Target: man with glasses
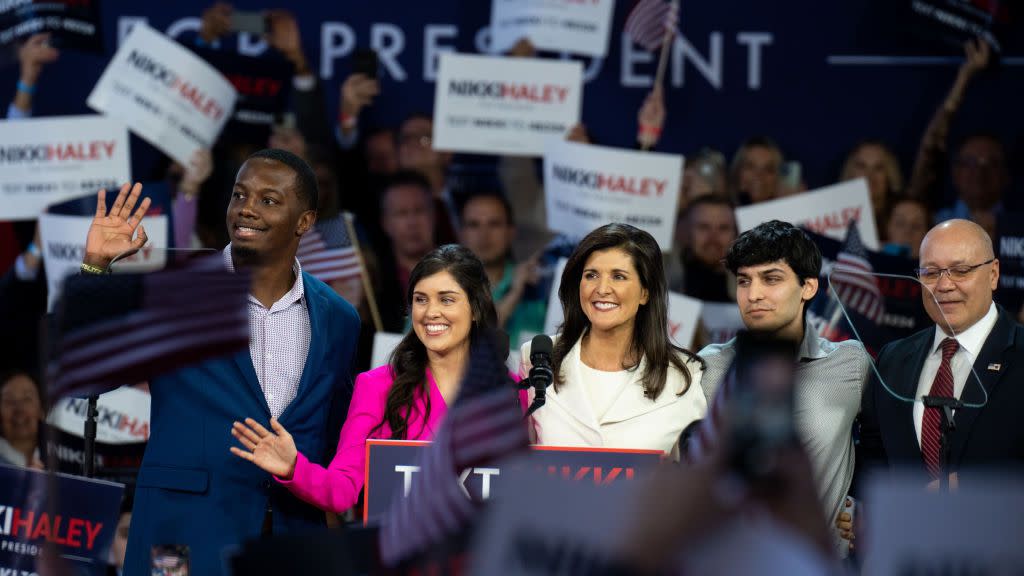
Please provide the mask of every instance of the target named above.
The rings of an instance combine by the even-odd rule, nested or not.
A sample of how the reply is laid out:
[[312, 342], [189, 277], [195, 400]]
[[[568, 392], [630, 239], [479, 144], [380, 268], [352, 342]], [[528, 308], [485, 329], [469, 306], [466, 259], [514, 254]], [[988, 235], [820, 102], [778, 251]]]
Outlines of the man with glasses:
[[[880, 351], [877, 362], [878, 373], [864, 393], [859, 464], [906, 469], [920, 474], [922, 485], [931, 483], [947, 473], [959, 476], [965, 469], [1024, 464], [1024, 360], [1024, 328], [992, 299], [999, 280], [999, 261], [995, 258], [990, 237], [981, 227], [971, 221], [954, 219], [932, 228], [921, 242], [919, 276], [925, 310], [936, 325], [904, 339], [890, 343]], [[957, 398], [962, 404], [954, 412], [955, 429], [948, 433], [949, 445], [947, 465], [943, 467], [941, 438], [942, 408], [925, 407], [922, 396]]]

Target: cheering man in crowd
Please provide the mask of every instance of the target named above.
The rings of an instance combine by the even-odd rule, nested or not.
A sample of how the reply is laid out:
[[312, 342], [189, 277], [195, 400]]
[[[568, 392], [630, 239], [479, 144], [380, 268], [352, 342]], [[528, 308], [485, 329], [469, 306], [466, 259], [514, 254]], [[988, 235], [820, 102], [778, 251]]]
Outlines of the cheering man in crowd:
[[[805, 310], [818, 291], [822, 259], [819, 249], [801, 230], [788, 223], [772, 220], [745, 232], [731, 245], [726, 256], [726, 266], [737, 278], [736, 300], [746, 329], [755, 334], [795, 342], [800, 346], [794, 374], [795, 427], [802, 444], [811, 460], [819, 495], [830, 521], [838, 515], [853, 478], [854, 468], [854, 450], [851, 433], [869, 371], [869, 359], [861, 342], [853, 340], [835, 343], [819, 337], [805, 319]], [[699, 460], [720, 432], [714, 415], [732, 391], [722, 385], [734, 359], [736, 338], [725, 343], [709, 345], [699, 353], [707, 365], [701, 382], [711, 410], [691, 445], [691, 455]], [[848, 547], [835, 531], [832, 538], [839, 553], [845, 557]]]
[[[224, 265], [231, 270], [245, 268], [253, 275], [247, 308], [251, 333], [249, 350], [152, 379], [151, 435], [139, 474], [125, 569], [126, 574], [149, 574], [152, 546], [186, 546], [193, 574], [220, 574], [224, 549], [264, 533], [292, 531], [323, 525], [324, 513], [296, 499], [271, 479], [270, 475], [230, 455], [232, 422], [257, 414], [266, 428], [273, 419], [288, 427], [299, 449], [321, 464], [326, 446], [334, 442], [324, 438], [330, 414], [346, 409], [350, 368], [360, 324], [355, 310], [324, 284], [303, 272], [295, 256], [300, 239], [315, 223], [318, 192], [316, 177], [305, 161], [286, 151], [271, 149], [255, 153], [240, 167], [233, 188], [226, 219], [231, 242], [223, 252]], [[142, 189], [138, 183], [130, 190], [124, 185], [108, 213], [103, 190], [99, 194], [96, 215], [88, 234], [83, 272], [102, 273], [119, 254], [138, 250], [147, 240], [140, 223], [150, 203], [147, 198], [134, 210]]]

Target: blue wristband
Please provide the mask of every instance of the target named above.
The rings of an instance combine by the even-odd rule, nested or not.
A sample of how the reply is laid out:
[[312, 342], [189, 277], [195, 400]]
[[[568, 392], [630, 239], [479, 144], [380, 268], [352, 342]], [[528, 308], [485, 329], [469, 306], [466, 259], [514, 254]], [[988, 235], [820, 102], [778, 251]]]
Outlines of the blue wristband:
[[41, 252], [38, 246], [34, 242], [30, 242], [26, 248], [26, 252], [37, 258], [41, 258]]
[[34, 95], [35, 91], [36, 91], [35, 86], [31, 86], [27, 84], [20, 80], [17, 83], [17, 90], [21, 92], [25, 93], [29, 95]]

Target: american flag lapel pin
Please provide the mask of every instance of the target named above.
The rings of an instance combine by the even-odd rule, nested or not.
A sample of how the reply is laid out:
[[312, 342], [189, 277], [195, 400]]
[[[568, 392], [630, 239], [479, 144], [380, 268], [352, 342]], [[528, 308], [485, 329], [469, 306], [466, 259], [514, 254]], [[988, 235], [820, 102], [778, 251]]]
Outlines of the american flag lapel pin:
[[987, 368], [990, 371], [999, 372], [1001, 369], [1001, 364], [999, 363], [990, 363]]

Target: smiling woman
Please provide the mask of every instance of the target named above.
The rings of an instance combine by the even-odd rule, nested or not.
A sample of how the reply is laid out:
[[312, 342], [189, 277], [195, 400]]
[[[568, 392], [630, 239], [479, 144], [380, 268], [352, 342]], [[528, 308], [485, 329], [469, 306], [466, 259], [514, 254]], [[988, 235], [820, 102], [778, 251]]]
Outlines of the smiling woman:
[[327, 510], [341, 513], [356, 503], [365, 479], [366, 440], [371, 438], [421, 440], [430, 440], [439, 428], [449, 406], [457, 397], [472, 341], [497, 327], [497, 321], [489, 284], [482, 264], [468, 249], [457, 245], [445, 245], [427, 254], [411, 271], [407, 298], [413, 329], [397, 346], [388, 364], [357, 376], [348, 415], [341, 432], [336, 456], [326, 468], [310, 461], [297, 450], [288, 432], [273, 419], [271, 432], [250, 419], [234, 425], [233, 434], [246, 449], [232, 448], [232, 452], [271, 473], [299, 498]]
[[[670, 342], [667, 318], [667, 291], [660, 249], [651, 234], [626, 224], [609, 224], [593, 231], [583, 239], [566, 264], [558, 294], [566, 315], [551, 356], [555, 377], [554, 390], [548, 392], [546, 405], [533, 415], [533, 431], [538, 444], [663, 450], [677, 456], [677, 442], [681, 431], [692, 422], [703, 417], [708, 406], [698, 384], [703, 364], [694, 354]], [[521, 376], [529, 373], [530, 343], [523, 346]]]

